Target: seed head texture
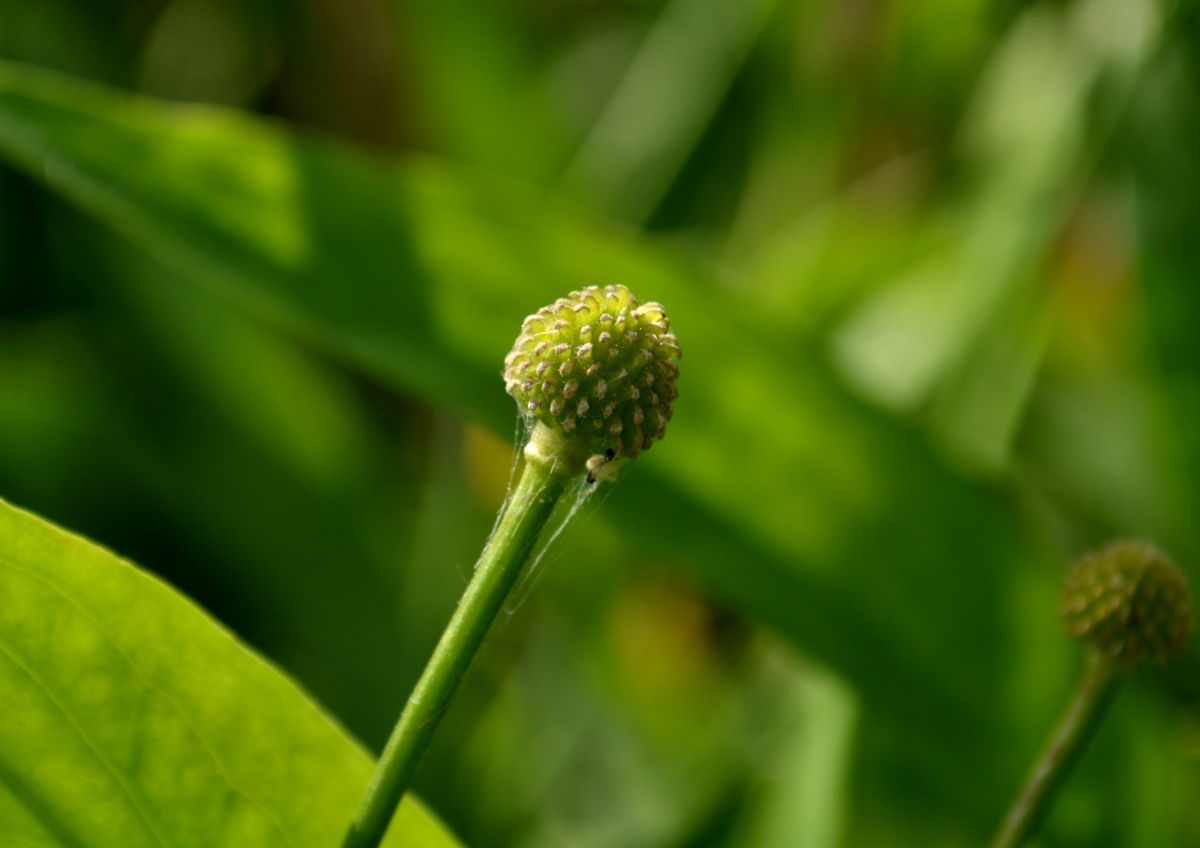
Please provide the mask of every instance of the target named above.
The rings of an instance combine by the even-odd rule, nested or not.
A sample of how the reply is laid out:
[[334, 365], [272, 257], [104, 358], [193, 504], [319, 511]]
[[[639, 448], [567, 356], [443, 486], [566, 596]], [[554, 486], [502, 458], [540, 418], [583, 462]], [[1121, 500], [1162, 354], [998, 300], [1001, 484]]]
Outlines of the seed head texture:
[[1117, 663], [1130, 668], [1147, 659], [1162, 663], [1173, 659], [1183, 652], [1192, 628], [1192, 621], [1186, 584], [1178, 569], [1163, 552], [1144, 542], [1118, 541], [1080, 558], [1067, 575], [1062, 594], [1062, 617], [1069, 634], [1085, 641]]
[[525, 319], [521, 333], [505, 360], [504, 378], [507, 392], [516, 400], [523, 414], [580, 441], [587, 453], [612, 459], [636, 457], [664, 434], [677, 395], [680, 349], [663, 306], [653, 302], [641, 304], [624, 285], [594, 286], [570, 293]]

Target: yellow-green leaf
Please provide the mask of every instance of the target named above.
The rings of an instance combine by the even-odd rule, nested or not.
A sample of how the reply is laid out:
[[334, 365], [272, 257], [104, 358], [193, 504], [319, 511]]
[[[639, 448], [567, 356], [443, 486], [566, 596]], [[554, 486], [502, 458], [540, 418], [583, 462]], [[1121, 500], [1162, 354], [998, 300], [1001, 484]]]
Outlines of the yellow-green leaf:
[[[95, 545], [0, 501], [0, 846], [255, 848], [259, 847], [325, 848], [338, 844], [371, 771], [371, 759], [292, 682], [169, 586]], [[451, 848], [457, 843], [416, 801], [405, 802], [386, 844], [408, 848]]]

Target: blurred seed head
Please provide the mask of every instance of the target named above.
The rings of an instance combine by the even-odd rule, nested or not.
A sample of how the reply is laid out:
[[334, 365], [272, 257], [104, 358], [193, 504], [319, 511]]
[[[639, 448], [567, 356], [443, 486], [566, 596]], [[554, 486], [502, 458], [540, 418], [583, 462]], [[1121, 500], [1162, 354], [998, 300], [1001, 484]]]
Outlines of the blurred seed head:
[[505, 361], [506, 391], [515, 398], [523, 414], [552, 427], [579, 441], [588, 454], [612, 459], [635, 457], [663, 435], [672, 413], [681, 352], [662, 305], [652, 302], [641, 304], [624, 285], [589, 287], [573, 292], [525, 319], [520, 335]]
[[1132, 667], [1146, 660], [1166, 663], [1183, 653], [1192, 628], [1192, 620], [1186, 584], [1179, 570], [1164, 553], [1154, 546], [1144, 542], [1118, 541], [1081, 557], [1068, 573], [1063, 588], [1061, 613], [1068, 633], [1087, 642], [1095, 649], [1123, 666]]

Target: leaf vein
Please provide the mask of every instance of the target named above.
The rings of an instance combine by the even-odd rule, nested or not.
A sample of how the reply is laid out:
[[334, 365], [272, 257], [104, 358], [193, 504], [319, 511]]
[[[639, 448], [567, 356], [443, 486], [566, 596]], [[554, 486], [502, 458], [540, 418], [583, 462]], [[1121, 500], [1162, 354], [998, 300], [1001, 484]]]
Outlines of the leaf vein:
[[40, 823], [45, 830], [66, 848], [89, 848], [86, 840], [63, 823], [54, 813], [46, 799], [17, 774], [4, 762], [0, 759], [0, 783], [8, 787], [12, 796]]
[[122, 778], [120, 771], [109, 760], [79, 722], [69, 708], [57, 697], [49, 686], [23, 662], [0, 639], [0, 652], [37, 687], [62, 715], [91, 753], [95, 756], [127, 798], [148, 832], [163, 846], [171, 846], [169, 842], [139, 801], [136, 791]]
[[[41, 575], [35, 574], [16, 565], [8, 558], [0, 555], [0, 566], [43, 584], [77, 610], [100, 634], [146, 689], [159, 693], [182, 719], [209, 759], [215, 773], [230, 790], [244, 799], [263, 815], [286, 844], [294, 848], [295, 844], [279, 819], [257, 799], [236, 784], [224, 770], [220, 758], [209, 744], [186, 711], [171, 694], [150, 680], [127, 653], [121, 648], [102, 625], [91, 615], [89, 611], [52, 581]], [[119, 560], [125, 567], [133, 568], [123, 560]]]

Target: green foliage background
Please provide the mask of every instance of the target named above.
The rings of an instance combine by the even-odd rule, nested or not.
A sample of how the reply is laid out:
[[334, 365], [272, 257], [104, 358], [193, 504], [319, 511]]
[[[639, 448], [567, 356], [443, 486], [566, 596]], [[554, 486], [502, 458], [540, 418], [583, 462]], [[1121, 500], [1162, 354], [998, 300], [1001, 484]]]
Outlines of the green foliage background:
[[[497, 375], [523, 315], [574, 286], [618, 281], [667, 306], [686, 356], [671, 434], [566, 532], [483, 655], [418, 778], [418, 792], [470, 846], [953, 846], [983, 842], [1069, 691], [1082, 659], [1055, 622], [1057, 584], [1071, 556], [1118, 533], [1156, 539], [1195, 580], [1200, 563], [1200, 292], [1194, 231], [1200, 208], [1200, 17], [1194, 4], [1135, 0], [624, 1], [619, 3], [203, 0], [0, 0], [0, 495], [120, 551], [168, 579], [285, 669], [368, 747], [378, 748], [465, 581], [504, 490], [516, 417]], [[1124, 696], [1048, 824], [1045, 845], [1200, 846], [1200, 661], [1193, 650], [1175, 670], [1143, 674]]]

